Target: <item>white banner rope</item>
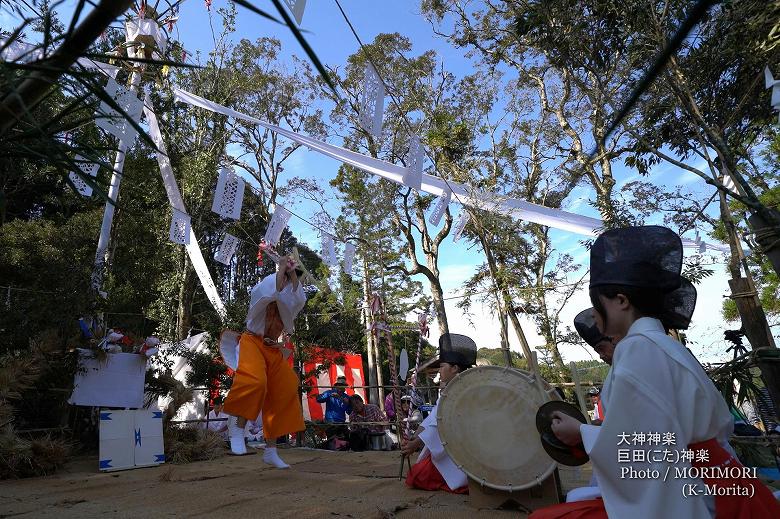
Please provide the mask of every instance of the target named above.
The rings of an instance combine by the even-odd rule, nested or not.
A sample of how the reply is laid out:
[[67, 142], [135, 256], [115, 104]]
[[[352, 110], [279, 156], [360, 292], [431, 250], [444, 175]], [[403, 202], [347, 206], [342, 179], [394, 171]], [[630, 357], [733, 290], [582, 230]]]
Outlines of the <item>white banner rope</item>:
[[[469, 188], [462, 184], [451, 182], [423, 173], [420, 191], [439, 196], [447, 189], [451, 189], [453, 199], [461, 204], [481, 209], [486, 209], [518, 219], [595, 238], [604, 223], [599, 219], [576, 214], [535, 204], [524, 200], [506, 197]], [[286, 137], [315, 151], [349, 165], [399, 184], [403, 184], [403, 179], [406, 168], [318, 140], [266, 122], [213, 102], [179, 88], [173, 87], [176, 100], [201, 108], [255, 124]], [[726, 245], [707, 243], [706, 248], [725, 252], [730, 251]], [[691, 239], [683, 239], [683, 245], [687, 247], [700, 248]]]

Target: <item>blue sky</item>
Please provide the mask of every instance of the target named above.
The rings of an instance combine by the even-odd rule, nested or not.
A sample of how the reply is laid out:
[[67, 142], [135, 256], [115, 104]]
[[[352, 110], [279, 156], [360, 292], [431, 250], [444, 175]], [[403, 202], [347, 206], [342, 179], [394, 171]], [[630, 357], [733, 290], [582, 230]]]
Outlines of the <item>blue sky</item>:
[[[435, 36], [429, 24], [419, 13], [419, 0], [398, 0], [391, 2], [368, 2], [364, 0], [341, 0], [342, 5], [364, 43], [370, 43], [378, 33], [398, 32], [410, 38], [414, 46], [414, 55], [433, 48], [450, 71], [459, 76], [474, 72], [473, 64], [461, 50], [451, 48], [445, 41]], [[358, 50], [358, 44], [333, 0], [309, 0], [302, 24], [307, 31], [306, 38], [324, 63], [333, 66], [344, 66], [347, 57]], [[723, 266], [715, 265], [716, 275], [699, 285], [699, 301], [692, 328], [689, 332], [694, 353], [703, 361], [712, 361], [724, 358], [722, 339], [723, 322], [718, 316], [723, 295], [728, 289]], [[462, 284], [484, 260], [480, 250], [462, 242], [454, 245], [449, 239], [442, 249], [441, 260], [442, 281], [447, 296], [460, 294]], [[183, 3], [174, 35], [190, 52], [208, 53], [213, 47], [209, 17], [203, 1], [190, 0]], [[453, 300], [447, 305], [451, 331], [473, 335], [481, 346], [498, 346], [498, 324], [487, 308], [475, 307], [472, 316], [465, 316], [454, 306], [457, 301]], [[240, 7], [235, 39], [246, 38], [252, 40], [262, 36], [274, 36], [282, 41], [283, 59], [288, 60], [291, 55], [304, 55], [297, 42], [287, 28], [266, 20]], [[339, 163], [311, 151], [301, 150], [286, 165], [286, 173], [320, 180], [323, 186], [335, 176]], [[699, 191], [707, 198], [711, 193], [697, 176], [662, 163], [654, 171], [651, 181], [666, 185], [680, 185]], [[560, 251], [570, 253], [579, 264], [587, 265], [588, 255], [579, 242], [583, 237], [562, 231], [552, 231], [553, 245]], [[594, 198], [594, 190], [588, 185], [582, 184], [573, 191], [565, 206], [571, 212], [598, 217], [598, 213], [587, 203]], [[289, 226], [297, 237], [315, 249], [319, 248], [318, 231], [294, 217]], [[576, 295], [563, 313], [564, 321], [569, 322], [578, 311], [589, 305], [584, 289]], [[586, 347], [566, 347], [562, 352], [566, 360], [595, 358]], [[640, 177], [617, 162], [614, 172], [620, 186]], [[211, 10], [211, 22], [217, 34], [221, 28], [221, 21], [215, 10], [226, 5], [224, 0], [214, 0]], [[542, 344], [541, 338], [534, 333], [534, 324], [525, 321], [526, 333], [532, 346]], [[296, 211], [307, 217], [315, 209], [305, 204], [297, 204]], [[254, 0], [258, 7], [273, 12], [273, 4], [264, 0]], [[7, 30], [12, 25], [8, 17], [0, 13], [0, 27]], [[74, 2], [69, 1], [59, 10], [63, 16], [68, 14]], [[512, 347], [519, 350], [518, 341], [510, 331]], [[332, 205], [329, 209], [336, 215], [338, 208]]]

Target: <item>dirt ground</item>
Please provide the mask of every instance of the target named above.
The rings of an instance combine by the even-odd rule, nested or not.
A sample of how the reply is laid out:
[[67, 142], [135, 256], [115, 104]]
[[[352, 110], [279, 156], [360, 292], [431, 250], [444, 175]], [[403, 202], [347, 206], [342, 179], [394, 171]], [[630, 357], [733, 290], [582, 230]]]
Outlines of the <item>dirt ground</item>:
[[[262, 454], [242, 457], [226, 456], [210, 461], [179, 465], [167, 464], [155, 467], [108, 473], [97, 472], [97, 457], [84, 457], [75, 460], [54, 476], [0, 483], [0, 517], [41, 518], [51, 517], [88, 519], [106, 516], [137, 519], [151, 517], [267, 517], [275, 519], [290, 518], [419, 518], [475, 519], [485, 517], [523, 517], [518, 512], [478, 510], [468, 506], [468, 496], [411, 490], [398, 480], [399, 462], [398, 452], [371, 452], [359, 453], [296, 449], [287, 449], [279, 453], [293, 467], [289, 470], [272, 469], [262, 462]], [[564, 490], [583, 484], [590, 475], [586, 465], [582, 470], [566, 469], [562, 474]]]

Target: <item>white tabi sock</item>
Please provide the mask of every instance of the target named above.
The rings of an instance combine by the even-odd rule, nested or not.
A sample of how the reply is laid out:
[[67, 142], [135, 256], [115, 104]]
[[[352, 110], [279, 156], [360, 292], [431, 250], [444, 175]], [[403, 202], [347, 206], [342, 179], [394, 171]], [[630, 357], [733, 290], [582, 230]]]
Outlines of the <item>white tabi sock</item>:
[[275, 447], [266, 447], [263, 457], [264, 462], [273, 466], [277, 468], [282, 469], [290, 468], [290, 466], [283, 461], [279, 456]]
[[247, 453], [244, 435], [244, 428], [237, 425], [238, 418], [234, 416], [230, 416], [228, 420], [228, 429], [232, 454], [239, 455], [243, 455]]

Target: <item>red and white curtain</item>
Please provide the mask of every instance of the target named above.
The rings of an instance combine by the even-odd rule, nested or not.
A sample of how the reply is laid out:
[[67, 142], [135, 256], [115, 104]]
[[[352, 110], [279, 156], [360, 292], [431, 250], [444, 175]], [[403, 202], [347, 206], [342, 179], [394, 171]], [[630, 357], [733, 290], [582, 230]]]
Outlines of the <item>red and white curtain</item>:
[[307, 386], [311, 386], [311, 392], [302, 394], [302, 407], [305, 420], [319, 421], [324, 420], [325, 412], [325, 403], [321, 404], [316, 401], [317, 396], [331, 388], [339, 376], [345, 376], [348, 385], [347, 394], [358, 394], [366, 401], [366, 393], [364, 388], [351, 389], [355, 386], [364, 386], [364, 378], [362, 356], [354, 354], [347, 354], [333, 350], [322, 348], [314, 348], [311, 352], [310, 358], [303, 366], [303, 374], [311, 373], [324, 364], [330, 363], [330, 366], [316, 377], [311, 377], [303, 383]]

